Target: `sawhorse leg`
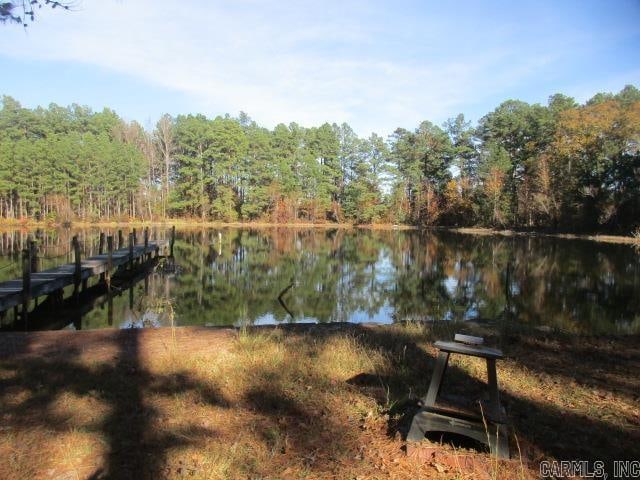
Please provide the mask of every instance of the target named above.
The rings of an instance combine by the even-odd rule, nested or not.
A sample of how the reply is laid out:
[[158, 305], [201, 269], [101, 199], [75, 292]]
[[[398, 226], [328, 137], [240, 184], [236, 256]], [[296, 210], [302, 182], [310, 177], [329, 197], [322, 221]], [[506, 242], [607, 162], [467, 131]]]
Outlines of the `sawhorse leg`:
[[496, 364], [495, 359], [489, 358], [486, 359], [487, 367], [487, 381], [489, 393], [489, 401], [490, 415], [494, 418], [501, 418], [501, 408], [499, 396], [499, 392], [497, 382]]
[[423, 401], [425, 407], [433, 407], [439, 392], [447, 366], [449, 357], [449, 352], [440, 351], [436, 363], [427, 394]]

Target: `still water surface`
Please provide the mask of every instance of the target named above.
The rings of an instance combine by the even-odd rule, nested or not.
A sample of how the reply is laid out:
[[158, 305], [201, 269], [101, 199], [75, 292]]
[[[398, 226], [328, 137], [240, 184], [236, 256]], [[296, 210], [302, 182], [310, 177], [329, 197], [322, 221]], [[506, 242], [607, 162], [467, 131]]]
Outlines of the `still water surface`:
[[[274, 228], [270, 229], [213, 229], [177, 231], [174, 262], [162, 261], [131, 285], [125, 282], [110, 301], [98, 297], [93, 304], [72, 312], [41, 309], [27, 327], [31, 329], [145, 327], [172, 325], [232, 325], [292, 322], [389, 322], [409, 320], [467, 321], [495, 323], [596, 334], [640, 332], [640, 252], [631, 246], [562, 239], [528, 237], [474, 236], [441, 231], [436, 232]], [[20, 277], [19, 254], [28, 233], [37, 236], [40, 242], [41, 270], [73, 259], [67, 254], [71, 236], [79, 233], [85, 255], [96, 254], [99, 230], [55, 230], [34, 232], [7, 232], [0, 234], [0, 280]], [[2, 318], [3, 329], [26, 327], [12, 325], [12, 311]], [[161, 238], [169, 235], [165, 229], [157, 229], [150, 238]]]

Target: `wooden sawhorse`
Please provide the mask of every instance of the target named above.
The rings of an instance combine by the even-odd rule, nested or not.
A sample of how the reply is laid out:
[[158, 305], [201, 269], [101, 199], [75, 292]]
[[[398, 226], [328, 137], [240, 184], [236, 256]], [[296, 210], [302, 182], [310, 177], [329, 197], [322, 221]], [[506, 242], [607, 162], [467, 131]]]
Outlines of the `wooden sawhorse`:
[[[508, 432], [508, 426], [505, 413], [500, 403], [496, 369], [496, 359], [504, 358], [502, 352], [482, 345], [482, 339], [478, 337], [472, 337], [464, 335], [456, 335], [456, 341], [450, 342], [438, 341], [433, 344], [439, 351], [437, 360], [427, 395], [423, 400], [423, 406], [414, 416], [407, 438], [407, 442], [418, 442], [423, 440], [427, 432], [448, 432], [466, 436], [488, 445], [492, 454], [504, 459], [509, 459]], [[437, 406], [436, 402], [448, 363], [449, 357], [452, 353], [486, 358], [488, 383], [489, 403], [481, 412], [468, 412], [448, 409]]]

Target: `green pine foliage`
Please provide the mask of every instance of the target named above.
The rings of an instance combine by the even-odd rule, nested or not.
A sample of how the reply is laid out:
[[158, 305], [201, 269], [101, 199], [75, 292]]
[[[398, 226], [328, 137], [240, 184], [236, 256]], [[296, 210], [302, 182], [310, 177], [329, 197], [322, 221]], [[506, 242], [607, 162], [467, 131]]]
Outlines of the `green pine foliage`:
[[227, 115], [211, 119], [203, 115], [163, 116], [151, 132], [134, 122], [128, 123], [108, 108], [98, 113], [80, 105], [25, 108], [12, 97], [3, 96], [0, 111], [0, 218], [11, 220], [35, 219], [56, 221], [136, 218], [150, 220], [168, 217], [227, 222], [240, 221], [297, 222], [406, 223], [420, 226], [443, 225], [629, 232], [640, 225], [640, 90], [630, 85], [617, 94], [599, 93], [582, 106], [563, 94], [551, 95], [546, 106], [508, 99], [473, 126], [460, 114], [439, 126], [424, 120], [413, 130], [398, 128], [387, 140], [375, 134], [361, 139], [347, 123], [306, 128], [294, 123], [264, 129], [243, 112], [236, 119]]

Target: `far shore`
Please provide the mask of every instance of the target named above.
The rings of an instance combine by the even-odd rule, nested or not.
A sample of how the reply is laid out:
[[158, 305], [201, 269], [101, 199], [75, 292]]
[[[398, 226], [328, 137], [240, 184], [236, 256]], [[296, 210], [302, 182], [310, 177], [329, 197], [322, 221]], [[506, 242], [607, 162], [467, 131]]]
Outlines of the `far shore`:
[[[382, 223], [370, 224], [360, 224], [329, 222], [318, 223], [304, 222], [279, 223], [258, 221], [252, 222], [234, 222], [202, 221], [198, 219], [169, 219], [163, 220], [99, 221], [95, 222], [83, 221], [59, 222], [30, 220], [26, 221], [14, 221], [0, 220], [0, 231], [19, 229], [50, 228], [105, 228], [128, 227], [166, 227], [175, 226], [181, 229], [221, 228], [278, 228], [351, 229], [386, 230], [420, 230], [418, 226], [399, 224]], [[542, 237], [585, 240], [607, 243], [628, 244], [640, 244], [640, 238], [631, 235], [595, 234], [583, 234], [526, 230], [498, 229], [483, 227], [465, 227], [431, 226], [422, 230], [440, 230], [473, 235], [497, 235], [501, 236]]]
[[587, 240], [607, 243], [630, 244], [640, 244], [640, 239], [630, 235], [591, 234], [554, 233], [530, 231], [505, 230], [501, 230], [479, 227], [466, 227], [458, 228], [442, 227], [446, 230], [465, 234], [480, 235], [522, 236], [531, 237], [545, 237], [569, 239]]

